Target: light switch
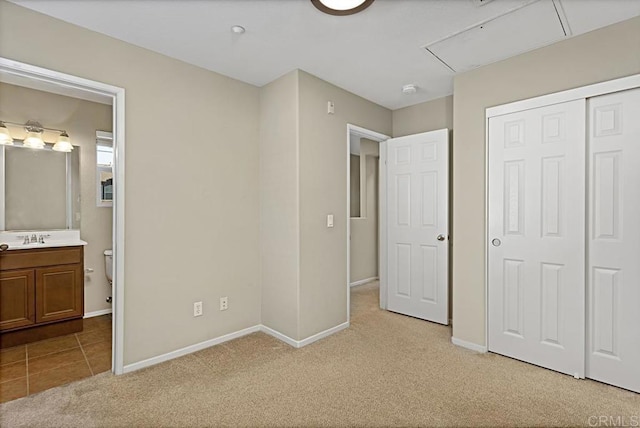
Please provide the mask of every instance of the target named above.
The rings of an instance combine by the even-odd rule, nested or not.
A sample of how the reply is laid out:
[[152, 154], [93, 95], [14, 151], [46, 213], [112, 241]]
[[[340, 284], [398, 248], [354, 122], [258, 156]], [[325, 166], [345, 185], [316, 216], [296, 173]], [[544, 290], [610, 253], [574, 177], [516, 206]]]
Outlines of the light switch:
[[332, 101], [328, 101], [327, 104], [327, 113], [330, 114], [334, 114], [335, 112], [335, 107], [333, 102]]
[[327, 227], [329, 228], [333, 228], [334, 226], [334, 215], [332, 214], [328, 214], [327, 217]]

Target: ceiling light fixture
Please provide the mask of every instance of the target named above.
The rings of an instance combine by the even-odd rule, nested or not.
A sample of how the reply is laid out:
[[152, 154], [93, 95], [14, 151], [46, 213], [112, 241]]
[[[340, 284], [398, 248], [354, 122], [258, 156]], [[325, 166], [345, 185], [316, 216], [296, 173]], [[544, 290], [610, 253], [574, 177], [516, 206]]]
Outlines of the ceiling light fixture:
[[331, 15], [340, 16], [351, 15], [362, 11], [369, 7], [373, 2], [375, 0], [311, 0], [311, 2], [318, 10]]
[[412, 84], [407, 84], [402, 87], [402, 93], [406, 95], [409, 95], [414, 94], [417, 92], [418, 88], [416, 85]]
[[235, 25], [231, 27], [231, 31], [234, 33], [238, 34], [242, 34], [246, 31], [244, 27], [237, 25]]
[[46, 144], [42, 137], [45, 130], [60, 133], [57, 139], [51, 150], [62, 152], [70, 152], [74, 149], [71, 144], [69, 136], [66, 131], [52, 128], [45, 128], [38, 122], [30, 120], [24, 124], [5, 121], [0, 121], [0, 145], [14, 145], [14, 140], [5, 124], [8, 124], [22, 128], [26, 131], [26, 135], [22, 141], [22, 146], [35, 149], [44, 149]]

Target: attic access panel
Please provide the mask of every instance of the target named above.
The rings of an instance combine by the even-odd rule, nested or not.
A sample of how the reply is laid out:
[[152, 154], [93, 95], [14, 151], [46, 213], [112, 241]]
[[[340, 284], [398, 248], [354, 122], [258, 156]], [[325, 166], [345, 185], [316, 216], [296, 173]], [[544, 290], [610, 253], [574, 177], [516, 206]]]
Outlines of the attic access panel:
[[535, 2], [426, 46], [427, 52], [433, 55], [455, 72], [463, 72], [511, 57], [544, 46], [551, 44], [564, 38], [565, 32], [555, 7], [552, 1], [543, 0]]

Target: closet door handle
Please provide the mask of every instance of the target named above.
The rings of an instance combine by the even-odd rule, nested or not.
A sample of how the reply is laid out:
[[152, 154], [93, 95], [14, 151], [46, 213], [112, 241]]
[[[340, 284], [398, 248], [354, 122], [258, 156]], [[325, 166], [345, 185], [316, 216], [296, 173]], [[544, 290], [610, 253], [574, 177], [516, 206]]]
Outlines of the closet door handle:
[[493, 238], [495, 239], [492, 239], [491, 244], [496, 247], [499, 247], [501, 244], [501, 240], [497, 238]]

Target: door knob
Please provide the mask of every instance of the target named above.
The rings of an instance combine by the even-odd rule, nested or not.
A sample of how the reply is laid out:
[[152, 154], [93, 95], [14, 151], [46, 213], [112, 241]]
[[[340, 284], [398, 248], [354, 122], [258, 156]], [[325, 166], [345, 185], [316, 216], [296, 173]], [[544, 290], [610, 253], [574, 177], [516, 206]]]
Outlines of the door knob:
[[0, 252], [6, 251], [9, 247], [7, 244], [0, 244]]
[[444, 241], [445, 239], [445, 235], [441, 234], [440, 233], [437, 237], [437, 240], [440, 241]]
[[491, 242], [493, 246], [498, 247], [501, 245], [501, 240], [497, 238], [493, 238]]

